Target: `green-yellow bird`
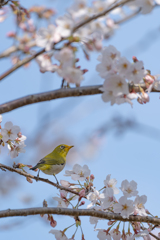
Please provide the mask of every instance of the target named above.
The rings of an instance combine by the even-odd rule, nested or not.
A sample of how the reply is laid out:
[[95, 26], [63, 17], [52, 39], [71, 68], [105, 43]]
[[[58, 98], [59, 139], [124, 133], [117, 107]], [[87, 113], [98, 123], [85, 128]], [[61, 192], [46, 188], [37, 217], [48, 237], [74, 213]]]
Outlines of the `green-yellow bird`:
[[57, 179], [55, 175], [62, 171], [65, 166], [66, 162], [66, 158], [68, 151], [74, 146], [69, 146], [64, 144], [60, 144], [62, 145], [57, 146], [51, 153], [47, 155], [38, 162], [34, 167], [30, 168], [30, 170], [34, 170], [38, 168], [39, 169], [37, 177], [38, 179], [40, 170], [46, 174], [54, 176], [57, 182], [57, 184], [59, 184]]

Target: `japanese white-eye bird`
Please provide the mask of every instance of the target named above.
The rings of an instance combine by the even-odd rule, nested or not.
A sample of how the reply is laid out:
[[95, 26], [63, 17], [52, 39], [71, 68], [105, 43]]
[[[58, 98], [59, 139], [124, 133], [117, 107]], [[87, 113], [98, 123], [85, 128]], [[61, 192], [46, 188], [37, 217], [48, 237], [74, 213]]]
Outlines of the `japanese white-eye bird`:
[[64, 144], [60, 144], [62, 145], [57, 146], [54, 150], [39, 161], [34, 167], [30, 168], [30, 170], [34, 170], [38, 168], [39, 169], [37, 177], [38, 179], [40, 170], [46, 174], [54, 176], [57, 182], [57, 184], [59, 184], [57, 179], [55, 175], [62, 171], [65, 166], [66, 162], [66, 158], [68, 151], [74, 146], [69, 146]]

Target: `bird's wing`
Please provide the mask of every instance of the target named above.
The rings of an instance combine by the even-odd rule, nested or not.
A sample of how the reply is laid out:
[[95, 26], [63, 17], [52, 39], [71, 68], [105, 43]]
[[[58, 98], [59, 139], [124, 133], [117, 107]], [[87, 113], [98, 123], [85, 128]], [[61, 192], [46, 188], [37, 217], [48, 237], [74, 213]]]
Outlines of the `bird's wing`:
[[58, 160], [54, 158], [51, 158], [51, 157], [47, 155], [48, 156], [46, 156], [40, 160], [37, 164], [37, 167], [41, 165], [47, 164], [45, 165], [61, 165], [65, 164], [65, 159], [63, 157], [59, 157]]

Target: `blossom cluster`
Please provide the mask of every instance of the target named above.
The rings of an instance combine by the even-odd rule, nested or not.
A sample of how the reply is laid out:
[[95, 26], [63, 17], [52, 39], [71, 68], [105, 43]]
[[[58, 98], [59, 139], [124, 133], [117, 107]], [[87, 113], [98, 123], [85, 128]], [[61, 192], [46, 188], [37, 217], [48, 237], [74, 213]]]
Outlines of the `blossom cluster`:
[[[53, 197], [54, 200], [58, 202], [57, 207], [62, 208], [68, 208], [70, 205], [73, 209], [77, 209], [82, 206], [86, 204], [86, 201], [90, 201], [86, 208], [96, 210], [108, 213], [113, 213], [120, 214], [124, 219], [128, 219], [130, 215], [148, 216], [151, 215], [148, 210], [144, 206], [147, 200], [147, 195], [138, 195], [137, 183], [134, 181], [123, 180], [119, 189], [116, 187], [117, 181], [116, 179], [112, 179], [110, 174], [106, 176], [103, 187], [99, 191], [94, 187], [93, 183], [95, 176], [91, 174], [90, 170], [87, 165], [81, 166], [79, 164], [75, 164], [72, 170], [66, 171], [64, 176], [70, 176], [72, 180], [78, 181], [78, 183], [76, 184], [65, 180], [61, 180], [60, 182], [62, 186], [75, 191], [77, 194], [62, 190], [60, 190], [60, 194], [56, 197]], [[97, 239], [103, 240], [107, 239], [108, 240], [121, 240], [119, 239], [133, 240], [137, 237], [141, 236], [145, 239], [150, 239], [149, 233], [152, 229], [153, 226], [150, 223], [149, 227], [144, 228], [144, 226], [139, 222], [131, 222], [127, 231], [125, 229], [123, 224], [123, 229], [121, 234], [120, 227], [120, 222], [115, 220], [111, 221], [108, 221], [108, 229], [97, 228], [97, 224], [99, 224], [99, 221], [104, 219], [96, 217], [90, 217], [90, 223], [94, 225], [94, 230], [98, 232]], [[74, 225], [74, 224], [61, 231], [57, 230], [51, 230], [50, 233], [54, 234], [57, 240], [62, 239], [68, 239], [65, 233], [67, 229]], [[77, 229], [81, 225], [81, 221], [79, 217], [75, 217], [75, 224]], [[118, 200], [115, 195], [119, 194], [121, 189], [121, 196]], [[69, 239], [75, 239], [75, 234]], [[54, 222], [53, 226], [56, 227], [55, 220], [53, 220]], [[84, 239], [84, 234], [82, 234], [82, 239]], [[133, 231], [130, 231], [132, 227]], [[76, 199], [76, 203], [74, 203]]]
[[[0, 136], [0, 146], [5, 146], [5, 144], [7, 144], [11, 158], [16, 158], [19, 154], [20, 153], [25, 153], [25, 151], [24, 147], [26, 146], [24, 142], [26, 140], [26, 136], [22, 135], [21, 131], [19, 126], [13, 125], [14, 124], [10, 121], [5, 123], [5, 124], [3, 129], [0, 124], [0, 128], [1, 129]], [[2, 119], [2, 115], [0, 115], [0, 123], [1, 125]], [[1, 152], [1, 147], [0, 150]]]
[[[101, 53], [102, 54], [98, 56], [98, 60], [101, 62], [95, 67], [101, 77], [105, 79], [103, 87], [99, 89], [103, 91], [102, 98], [104, 102], [110, 102], [111, 105], [115, 104], [121, 104], [127, 102], [132, 106], [133, 104], [131, 100], [136, 99], [141, 104], [149, 102], [149, 95], [148, 95], [151, 91], [153, 87], [155, 87], [158, 82], [156, 76], [151, 75], [150, 71], [144, 69], [143, 61], [138, 61], [137, 57], [133, 57], [133, 63], [130, 63], [125, 57], [121, 57], [120, 53], [114, 46], [110, 45], [108, 47], [104, 47]], [[136, 93], [133, 88], [131, 92], [129, 92], [129, 84], [135, 85], [136, 84], [145, 83], [146, 88], [147, 92], [142, 89], [138, 84], [140, 93]]]
[[[122, 7], [117, 8], [102, 16], [94, 21], [92, 21], [75, 30], [76, 26], [85, 20], [89, 19], [92, 16], [100, 13], [111, 7], [115, 2], [114, 0], [104, 1], [94, 1], [91, 6], [88, 6], [86, 0], [78, 0], [68, 9], [66, 14], [57, 18], [55, 22], [57, 24], [51, 24], [46, 28], [41, 28], [36, 32], [36, 36], [35, 38], [37, 46], [45, 48], [46, 53], [39, 56], [36, 59], [42, 73], [47, 72], [45, 71], [57, 72], [60, 77], [65, 80], [68, 84], [73, 83], [79, 86], [83, 78], [84, 70], [81, 70], [79, 66], [78, 67], [74, 66], [77, 61], [75, 54], [78, 48], [71, 46], [72, 42], [79, 42], [84, 52], [87, 59], [89, 59], [89, 52], [94, 50], [98, 51], [102, 50], [102, 43], [103, 39], [108, 39], [119, 25], [110, 17], [114, 15], [122, 16], [127, 16], [127, 15]], [[141, 61], [137, 62], [133, 65], [128, 66], [129, 62], [124, 58], [118, 59], [120, 57], [120, 53], [115, 57], [108, 59], [108, 54], [105, 58], [106, 49], [102, 51], [102, 60], [99, 58], [100, 63], [97, 67], [97, 71], [99, 71], [101, 76], [107, 78], [107, 73], [112, 73], [119, 70], [119, 76], [112, 75], [113, 80], [108, 81], [113, 86], [108, 88], [108, 84], [104, 84], [104, 89], [114, 88], [114, 91], [107, 90], [103, 96], [104, 101], [111, 101], [111, 106], [115, 103], [120, 104], [124, 102], [128, 102], [132, 104], [131, 99], [138, 98], [139, 103], [146, 103], [150, 98], [144, 93], [140, 95], [136, 94], [129, 94], [127, 83], [123, 77], [128, 77], [130, 81], [135, 80], [138, 84], [144, 76], [143, 64]], [[144, 0], [140, 1], [136, 1], [125, 4], [131, 11], [140, 7], [143, 14], [151, 12], [155, 4], [159, 4], [159, 1], [149, 1]], [[68, 44], [69, 48], [65, 45], [57, 52], [54, 45], [64, 40], [69, 40]], [[52, 63], [52, 56], [57, 60], [61, 63], [58, 65]], [[119, 60], [119, 64], [116, 67], [114, 66], [115, 60]], [[118, 93], [120, 88], [123, 94]], [[130, 71], [126, 70], [130, 67]], [[117, 84], [119, 88], [116, 88]]]

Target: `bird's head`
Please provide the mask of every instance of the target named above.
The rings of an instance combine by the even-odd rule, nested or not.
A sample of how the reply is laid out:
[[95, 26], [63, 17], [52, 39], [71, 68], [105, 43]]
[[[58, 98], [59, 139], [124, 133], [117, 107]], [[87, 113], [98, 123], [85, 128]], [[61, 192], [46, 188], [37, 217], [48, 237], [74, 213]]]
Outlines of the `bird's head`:
[[69, 150], [73, 147], [75, 146], [70, 146], [63, 144], [62, 144], [58, 146], [54, 149], [54, 152], [59, 154], [60, 155], [62, 156], [60, 157], [66, 157], [67, 154]]

